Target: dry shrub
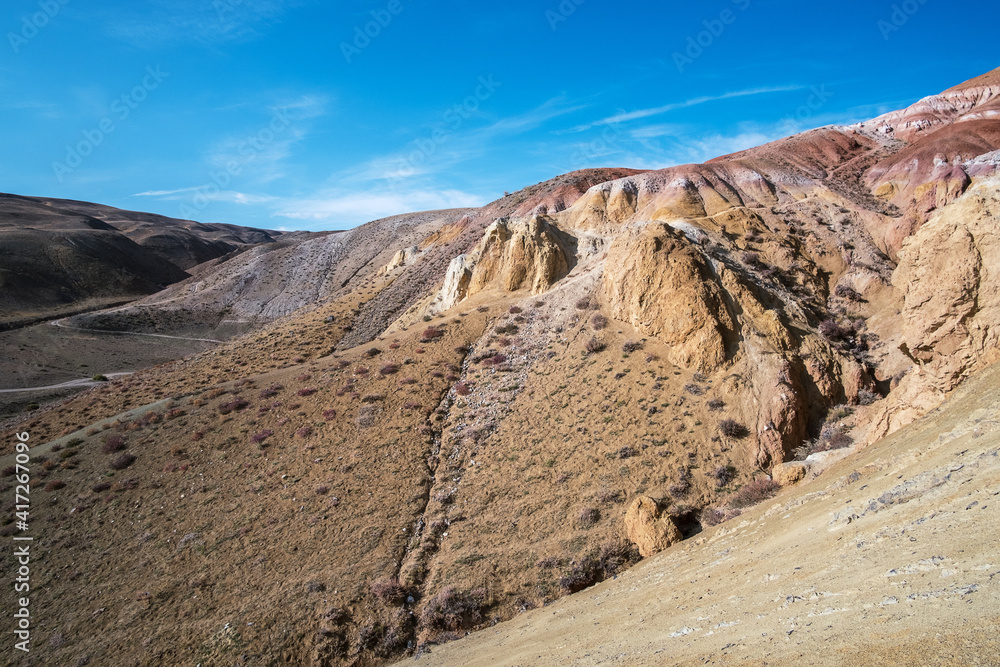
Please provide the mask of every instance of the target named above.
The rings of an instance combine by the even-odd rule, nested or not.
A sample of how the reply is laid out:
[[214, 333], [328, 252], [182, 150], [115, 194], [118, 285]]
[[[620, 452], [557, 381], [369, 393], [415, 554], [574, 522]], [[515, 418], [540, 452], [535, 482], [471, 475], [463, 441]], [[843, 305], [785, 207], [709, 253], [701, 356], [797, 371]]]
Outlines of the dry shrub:
[[626, 341], [623, 345], [623, 353], [629, 354], [641, 350], [643, 347], [643, 343], [638, 341]]
[[44, 487], [45, 491], [53, 491], [64, 488], [66, 485], [64, 481], [58, 480], [52, 480], [47, 483]]
[[385, 577], [375, 581], [370, 585], [370, 590], [374, 597], [384, 603], [391, 604], [400, 603], [404, 601], [408, 594], [407, 590], [402, 586], [396, 578]]
[[275, 433], [269, 429], [264, 429], [255, 434], [251, 436], [250, 441], [255, 444], [260, 444]]
[[108, 454], [124, 450], [127, 445], [126, 439], [122, 436], [118, 434], [108, 434], [103, 440], [102, 451], [107, 454]]
[[762, 478], [750, 482], [742, 487], [727, 499], [727, 505], [732, 508], [740, 509], [752, 506], [764, 501], [774, 496], [780, 488], [780, 485], [769, 478]]
[[241, 411], [249, 406], [249, 402], [242, 398], [238, 397], [230, 401], [219, 405], [217, 409], [220, 414], [226, 415], [234, 411]]
[[306, 426], [301, 428], [296, 431], [296, 436], [301, 438], [305, 438], [309, 436], [313, 433], [313, 429], [309, 426]]
[[429, 342], [439, 338], [444, 335], [444, 331], [437, 327], [427, 327], [422, 333], [421, 338], [421, 342]]
[[595, 313], [591, 318], [590, 322], [593, 329], [598, 331], [607, 327], [608, 321], [606, 317], [599, 313]]
[[127, 468], [135, 462], [136, 458], [134, 455], [127, 453], [123, 453], [110, 462], [110, 467], [115, 470], [121, 470]]
[[457, 395], [464, 396], [470, 395], [472, 393], [472, 389], [469, 383], [465, 381], [460, 381], [455, 386], [455, 391]]
[[400, 369], [398, 365], [394, 364], [385, 364], [380, 368], [379, 372], [381, 376], [386, 376], [397, 373]]
[[337, 411], [331, 408], [323, 410], [322, 415], [325, 421], [330, 421], [335, 419], [337, 415]]
[[707, 406], [710, 411], [720, 411], [725, 407], [726, 403], [722, 399], [718, 398], [713, 398], [707, 402]]
[[591, 337], [585, 345], [585, 349], [588, 354], [595, 354], [600, 352], [604, 350], [606, 346], [605, 343], [595, 337]]
[[297, 391], [297, 395], [302, 397], [309, 396], [317, 392], [317, 388], [307, 387], [306, 388], [302, 388]]
[[724, 437], [739, 439], [749, 434], [745, 426], [735, 420], [727, 418], [720, 421], [719, 424], [719, 431]]
[[576, 524], [581, 529], [588, 529], [597, 523], [600, 519], [600, 512], [597, 508], [591, 507], [584, 507], [579, 510], [576, 519]]
[[469, 592], [463, 592], [453, 586], [446, 586], [429, 600], [422, 611], [420, 617], [420, 624], [422, 628], [457, 631], [463, 627], [471, 626], [483, 622], [482, 609], [486, 600], [486, 591], [480, 588]]

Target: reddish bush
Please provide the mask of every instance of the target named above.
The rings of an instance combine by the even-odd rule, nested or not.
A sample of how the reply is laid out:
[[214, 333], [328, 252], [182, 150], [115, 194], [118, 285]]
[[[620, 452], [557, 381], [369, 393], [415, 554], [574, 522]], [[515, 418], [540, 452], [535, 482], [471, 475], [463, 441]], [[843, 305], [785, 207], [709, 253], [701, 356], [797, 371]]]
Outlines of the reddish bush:
[[509, 307], [508, 312], [511, 314], [518, 314], [522, 312], [522, 308], [519, 307], [515, 305], [513, 305]]
[[64, 481], [58, 480], [52, 480], [44, 486], [45, 491], [53, 491], [64, 488], [66, 485]]
[[376, 347], [372, 347], [364, 352], [364, 356], [369, 358], [373, 358], [379, 355], [383, 351]]
[[268, 438], [273, 435], [273, 431], [269, 429], [265, 429], [255, 434], [250, 438], [251, 442], [255, 444], [259, 444]]
[[317, 389], [310, 387], [302, 388], [297, 391], [297, 395], [303, 397], [312, 395], [312, 394], [316, 393]]
[[331, 408], [323, 410], [322, 415], [326, 421], [330, 421], [336, 418], [338, 412], [334, 409]]
[[264, 399], [272, 397], [276, 395], [280, 391], [284, 388], [281, 384], [275, 383], [260, 391], [260, 398]]
[[727, 499], [727, 503], [730, 507], [738, 509], [745, 508], [762, 502], [774, 496], [780, 489], [780, 485], [769, 478], [762, 478], [753, 481], [745, 485]]
[[311, 426], [306, 426], [301, 428], [296, 431], [296, 436], [301, 438], [305, 438], [309, 436], [314, 432]]
[[241, 411], [250, 405], [244, 398], [237, 397], [230, 401], [219, 405], [217, 409], [220, 414], [225, 415], [235, 411]]
[[416, 384], [417, 382], [416, 378], [409, 377], [401, 380], [400, 379], [400, 384], [403, 385], [409, 385]]
[[421, 408], [421, 404], [417, 403], [413, 401], [408, 401], [403, 404], [403, 409], [408, 410], [415, 410]]
[[431, 326], [427, 328], [422, 332], [421, 339], [422, 342], [427, 342], [432, 341], [441, 337], [445, 334], [440, 328]]
[[599, 313], [595, 313], [591, 319], [591, 325], [594, 330], [601, 330], [607, 327], [608, 321], [603, 315]]
[[304, 373], [296, 377], [296, 381], [301, 382], [306, 382], [311, 379], [312, 376], [308, 373]]
[[737, 439], [745, 437], [748, 433], [746, 427], [742, 424], [732, 419], [724, 419], [719, 422], [719, 432], [724, 436]]
[[368, 375], [370, 371], [367, 367], [362, 366], [358, 366], [354, 371], [354, 375], [364, 376]]
[[463, 627], [478, 624], [483, 620], [481, 610], [486, 598], [485, 590], [477, 589], [468, 593], [462, 592], [453, 586], [446, 586], [428, 601], [421, 614], [420, 625], [425, 628], [433, 628], [441, 630], [457, 630]]
[[460, 381], [455, 386], [455, 393], [461, 396], [466, 396], [472, 393], [472, 389], [469, 383], [465, 381]]
[[397, 373], [400, 369], [398, 365], [394, 364], [385, 364], [380, 368], [379, 372], [381, 376], [386, 376]]
[[371, 592], [376, 598], [385, 603], [401, 603], [407, 596], [407, 590], [394, 578], [381, 578], [373, 582], [370, 587]]
[[502, 353], [498, 353], [484, 360], [482, 364], [489, 366], [494, 366], [502, 364], [507, 361], [507, 356]]
[[108, 454], [123, 450], [127, 447], [126, 439], [122, 436], [117, 434], [110, 434], [104, 438], [102, 449], [104, 453]]

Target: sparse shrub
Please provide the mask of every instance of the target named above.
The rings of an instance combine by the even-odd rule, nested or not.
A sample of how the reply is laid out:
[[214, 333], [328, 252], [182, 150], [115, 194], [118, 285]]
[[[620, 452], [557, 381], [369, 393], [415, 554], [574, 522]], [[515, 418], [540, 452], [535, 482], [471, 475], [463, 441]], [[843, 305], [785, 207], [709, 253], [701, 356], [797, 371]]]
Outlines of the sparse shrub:
[[693, 383], [689, 383], [684, 386], [684, 390], [689, 393], [695, 396], [700, 396], [704, 394], [704, 388], [697, 384]]
[[595, 354], [600, 352], [604, 350], [606, 346], [605, 343], [595, 337], [591, 337], [585, 345], [585, 349], [588, 354]]
[[511, 314], [519, 314], [523, 312], [521, 308], [515, 305], [513, 305], [509, 307], [508, 312]]
[[748, 431], [744, 425], [732, 419], [727, 418], [720, 421], [719, 424], [719, 432], [727, 438], [740, 439], [748, 435]]
[[599, 313], [595, 313], [591, 318], [590, 322], [593, 329], [599, 331], [607, 327], [608, 321], [603, 315]]
[[431, 326], [425, 329], [422, 333], [421, 338], [421, 342], [429, 342], [439, 338], [443, 336], [444, 332], [440, 328]]
[[710, 411], [721, 411], [725, 407], [726, 403], [722, 399], [718, 398], [713, 398], [707, 402], [707, 406]]
[[407, 595], [407, 591], [399, 582], [396, 578], [385, 577], [375, 581], [370, 585], [370, 590], [374, 597], [386, 604], [395, 604], [400, 603], [406, 599]]
[[497, 326], [495, 330], [498, 334], [502, 334], [504, 335], [511, 334], [509, 335], [517, 334], [520, 328], [515, 324], [510, 323], [505, 325]]
[[590, 308], [592, 302], [590, 296], [584, 297], [578, 300], [575, 304], [576, 309], [581, 310], [586, 310]]
[[620, 502], [622, 498], [622, 493], [618, 490], [613, 490], [605, 488], [601, 488], [595, 494], [594, 499], [598, 502], [604, 504], [611, 504]]
[[315, 491], [317, 495], [324, 495], [328, 493], [331, 487], [325, 484], [321, 484], [316, 487]]
[[401, 380], [400, 379], [400, 384], [403, 385], [412, 385], [417, 383], [417, 382], [416, 378], [408, 377]]
[[859, 404], [865, 406], [873, 404], [882, 397], [878, 394], [870, 390], [862, 388], [858, 392], [857, 400]]
[[753, 252], [743, 252], [741, 255], [742, 262], [747, 265], [754, 268], [761, 268], [764, 266], [758, 254]]
[[421, 408], [421, 404], [414, 401], [408, 401], [403, 404], [403, 410], [416, 410]]
[[498, 353], [482, 361], [484, 365], [491, 366], [501, 365], [507, 361], [507, 356], [502, 353]]
[[463, 396], [467, 396], [472, 393], [472, 389], [469, 383], [465, 381], [459, 381], [455, 386], [455, 391], [457, 395]]
[[740, 515], [738, 510], [728, 511], [724, 509], [716, 507], [707, 507], [702, 510], [699, 516], [701, 524], [709, 527], [717, 525], [734, 517]]
[[262, 390], [259, 395], [261, 399], [269, 398], [274, 396], [280, 391], [285, 388], [281, 384], [275, 383]]
[[265, 429], [258, 432], [251, 436], [250, 441], [255, 444], [259, 444], [263, 443], [266, 439], [273, 435], [273, 431], [269, 429]]
[[465, 626], [474, 625], [482, 621], [482, 608], [486, 600], [486, 593], [484, 589], [476, 589], [467, 593], [459, 590], [453, 586], [446, 586], [429, 600], [421, 613], [420, 620], [420, 625], [425, 628], [456, 631]]
[[178, 408], [173, 408], [166, 413], [166, 419], [171, 420], [185, 415], [186, 411], [182, 409]]
[[394, 350], [400, 348], [400, 344], [396, 342], [392, 342], [389, 346], [389, 348]]
[[658, 356], [653, 353], [647, 353], [646, 357], [645, 358], [646, 363], [652, 363], [652, 362], [657, 360]]
[[304, 397], [309, 396], [316, 393], [317, 389], [310, 387], [306, 387], [300, 389], [296, 392], [298, 396]]
[[559, 567], [562, 563], [561, 559], [555, 556], [550, 556], [543, 558], [536, 563], [536, 567], [543, 569], [553, 569]]
[[305, 438], [309, 436], [313, 433], [313, 429], [309, 426], [299, 428], [296, 432], [296, 436], [301, 438]]
[[385, 395], [373, 394], [364, 395], [361, 399], [361, 402], [366, 404], [379, 402], [385, 399]]
[[249, 402], [239, 396], [230, 401], [219, 405], [217, 409], [220, 414], [226, 415], [234, 411], [241, 411], [249, 406]]
[[44, 488], [45, 490], [50, 492], [64, 488], [66, 485], [64, 481], [58, 480], [52, 480], [47, 483]]
[[841, 342], [846, 340], [853, 336], [855, 332], [852, 328], [843, 325], [833, 319], [828, 319], [821, 322], [819, 326], [819, 331], [824, 337], [833, 342]]
[[737, 471], [732, 465], [720, 465], [707, 474], [707, 475], [715, 480], [716, 486], [721, 488], [725, 486], [734, 479]]
[[629, 354], [641, 350], [643, 347], [643, 343], [639, 341], [626, 341], [623, 345], [623, 353]]
[[96, 493], [100, 493], [109, 490], [111, 487], [111, 482], [103, 481], [96, 484], [92, 487], [92, 491]]
[[115, 470], [121, 470], [127, 468], [135, 462], [136, 458], [134, 455], [127, 453], [123, 453], [110, 462], [110, 467]]
[[579, 510], [576, 519], [576, 523], [579, 528], [584, 529], [588, 529], [597, 523], [600, 519], [600, 512], [597, 508], [591, 507], [584, 507]]
[[108, 434], [103, 440], [102, 451], [107, 454], [112, 453], [123, 450], [127, 447], [126, 439], [122, 436], [118, 434]]
[[354, 374], [360, 376], [367, 376], [370, 372], [369, 368], [363, 366], [359, 366], [354, 369]]
[[780, 489], [780, 485], [769, 478], [760, 478], [744, 485], [727, 499], [727, 505], [732, 508], [740, 509], [752, 506], [764, 501], [774, 496]]
[[385, 376], [391, 375], [397, 373], [400, 369], [398, 365], [394, 364], [386, 364], [381, 367], [379, 371], [380, 375]]
[[337, 410], [330, 408], [323, 410], [322, 415], [325, 421], [330, 421], [335, 419], [337, 415]]
[[96, 382], [107, 382], [108, 378], [104, 375], [99, 373], [92, 376], [92, 380]]
[[299, 382], [306, 382], [312, 378], [311, 374], [307, 373], [303, 373], [296, 377], [296, 381]]
[[441, 379], [439, 378], [444, 378], [444, 373], [440, 371], [433, 371], [430, 375], [432, 376], [430, 377]]
[[629, 446], [623, 446], [616, 451], [617, 458], [622, 459], [627, 459], [636, 456], [638, 452], [635, 447]]
[[382, 350], [376, 347], [372, 347], [364, 352], [364, 356], [368, 358], [373, 358], [378, 355], [382, 353]]
[[844, 284], [839, 284], [834, 291], [835, 295], [851, 302], [865, 302], [864, 297], [854, 289]]

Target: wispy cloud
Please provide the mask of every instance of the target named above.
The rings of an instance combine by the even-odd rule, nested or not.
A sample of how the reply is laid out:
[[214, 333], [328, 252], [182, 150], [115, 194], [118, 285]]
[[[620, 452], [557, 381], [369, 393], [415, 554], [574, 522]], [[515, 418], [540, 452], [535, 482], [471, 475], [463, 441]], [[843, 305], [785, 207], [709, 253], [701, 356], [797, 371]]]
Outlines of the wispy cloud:
[[713, 102], [736, 98], [801, 90], [806, 87], [797, 85], [790, 85], [786, 86], [765, 87], [728, 92], [720, 95], [696, 97], [683, 101], [650, 108], [618, 113], [589, 123], [578, 125], [565, 131], [567, 132], [582, 132], [598, 126], [612, 125], [659, 115], [673, 111]]
[[201, 186], [168, 190], [155, 190], [136, 193], [130, 196], [137, 197], [149, 197], [167, 201], [178, 201], [187, 198], [186, 195], [200, 192], [200, 196], [207, 201], [220, 202], [248, 205], [262, 204], [274, 201], [275, 197], [267, 195], [256, 195], [230, 190], [209, 190]]
[[329, 191], [307, 199], [287, 200], [275, 210], [273, 217], [278, 217], [350, 227], [364, 222], [407, 212], [480, 206], [486, 203], [482, 197], [458, 190], [415, 190], [404, 192], [384, 190], [374, 190], [365, 192], [341, 191]]
[[173, 43], [194, 43], [207, 44], [249, 40], [258, 36], [267, 25], [278, 22], [287, 9], [303, 2], [287, 0], [217, 0], [211, 3], [203, 0], [152, 0], [124, 14], [118, 6], [113, 13], [105, 12], [103, 16], [98, 13], [102, 26], [114, 37], [141, 48], [155, 47]]

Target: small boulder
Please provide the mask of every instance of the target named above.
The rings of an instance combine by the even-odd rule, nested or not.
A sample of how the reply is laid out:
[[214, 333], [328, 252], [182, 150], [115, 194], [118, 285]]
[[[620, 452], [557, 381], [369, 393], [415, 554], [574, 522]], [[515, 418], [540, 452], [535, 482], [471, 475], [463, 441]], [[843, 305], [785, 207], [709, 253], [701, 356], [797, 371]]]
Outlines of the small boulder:
[[625, 515], [625, 530], [627, 538], [637, 547], [641, 556], [645, 558], [653, 555], [663, 550], [682, 539], [682, 535], [670, 516], [665, 515], [661, 507], [652, 498], [645, 496], [639, 496], [631, 504]]
[[800, 461], [793, 461], [775, 465], [771, 472], [771, 476], [773, 480], [783, 487], [792, 485], [804, 479], [808, 466], [804, 463]]

